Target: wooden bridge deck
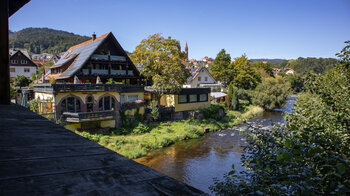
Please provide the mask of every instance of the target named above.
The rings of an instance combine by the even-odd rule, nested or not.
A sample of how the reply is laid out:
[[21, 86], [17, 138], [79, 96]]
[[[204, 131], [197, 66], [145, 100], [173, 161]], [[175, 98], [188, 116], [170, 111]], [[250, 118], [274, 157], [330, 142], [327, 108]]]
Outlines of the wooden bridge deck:
[[20, 106], [14, 105], [0, 105], [0, 195], [64, 195], [71, 194], [104, 195], [201, 195], [203, 192], [158, 172], [150, 168], [135, 162], [120, 155], [74, 133]]

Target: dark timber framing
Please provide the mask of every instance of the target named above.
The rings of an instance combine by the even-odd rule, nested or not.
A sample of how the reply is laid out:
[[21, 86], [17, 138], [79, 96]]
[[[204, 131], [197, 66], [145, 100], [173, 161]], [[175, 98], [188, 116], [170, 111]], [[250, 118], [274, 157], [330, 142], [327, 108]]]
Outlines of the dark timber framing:
[[6, 104], [6, 105], [10, 104], [10, 84], [9, 61], [9, 36], [8, 34], [9, 28], [8, 18], [21, 8], [23, 6], [31, 0], [1, 0], [0, 3], [0, 104]]
[[8, 4], [8, 0], [1, 0], [0, 3], [0, 96], [0, 104], [10, 104], [10, 86], [9, 67], [9, 54], [8, 37], [8, 19], [9, 15]]

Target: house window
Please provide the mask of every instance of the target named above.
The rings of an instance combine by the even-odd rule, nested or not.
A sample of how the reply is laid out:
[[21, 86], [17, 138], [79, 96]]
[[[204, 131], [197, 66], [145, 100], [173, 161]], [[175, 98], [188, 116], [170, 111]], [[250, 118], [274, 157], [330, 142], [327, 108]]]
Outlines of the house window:
[[199, 100], [200, 102], [204, 102], [208, 101], [208, 94], [200, 94], [199, 96]]
[[187, 95], [179, 95], [178, 98], [178, 103], [187, 103]]
[[191, 94], [189, 97], [189, 102], [197, 102], [197, 94]]
[[126, 102], [126, 96], [125, 95], [121, 95], [120, 98], [120, 103], [123, 104]]
[[116, 109], [115, 108], [115, 99], [111, 96], [106, 96], [102, 97], [99, 101], [99, 111], [112, 110]]
[[75, 104], [74, 106], [75, 102], [74, 104], [75, 98], [74, 97], [70, 97], [68, 98], [67, 99], [67, 111], [70, 112], [75, 112]]
[[201, 81], [201, 77], [198, 77], [198, 81]]
[[94, 101], [92, 96], [88, 96], [86, 100], [87, 108], [87, 112], [93, 112], [93, 101]]
[[138, 95], [128, 95], [127, 102], [136, 102], [134, 101], [138, 100]]
[[205, 81], [208, 81], [208, 77], [205, 77]]
[[28, 68], [24, 68], [24, 72], [30, 72], [30, 69]]
[[27, 60], [21, 60], [21, 64], [27, 64]]
[[12, 65], [13, 64], [17, 64], [19, 62], [16, 60], [11, 60]]
[[15, 72], [15, 68], [10, 68], [10, 72]]
[[63, 114], [63, 112], [67, 112], [76, 113], [81, 112], [81, 103], [79, 99], [74, 97], [66, 97], [68, 98], [64, 98], [61, 103], [61, 110]]

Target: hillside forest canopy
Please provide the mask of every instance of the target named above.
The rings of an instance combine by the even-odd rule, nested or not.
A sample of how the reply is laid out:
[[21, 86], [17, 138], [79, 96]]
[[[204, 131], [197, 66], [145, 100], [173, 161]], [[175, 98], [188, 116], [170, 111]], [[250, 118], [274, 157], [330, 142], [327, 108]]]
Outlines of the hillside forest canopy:
[[57, 30], [46, 28], [27, 28], [21, 30], [17, 32], [10, 32], [9, 37], [9, 47], [17, 49], [26, 49], [30, 53], [34, 53], [38, 54], [43, 53], [58, 53], [65, 52], [68, 48], [72, 46], [91, 39], [90, 37], [86, 36], [82, 36], [71, 33], [65, 31]]

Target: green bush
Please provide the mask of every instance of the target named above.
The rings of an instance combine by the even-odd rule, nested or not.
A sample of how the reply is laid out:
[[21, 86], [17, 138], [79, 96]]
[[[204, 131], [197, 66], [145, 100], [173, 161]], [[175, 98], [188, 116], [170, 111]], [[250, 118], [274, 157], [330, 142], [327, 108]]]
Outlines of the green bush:
[[225, 180], [221, 181], [216, 179], [214, 185], [209, 188], [218, 195], [347, 195], [350, 191], [350, 98], [350, 44], [338, 55], [344, 59], [334, 69], [329, 71], [324, 75], [310, 75], [306, 80], [305, 93], [299, 95], [292, 113], [286, 116], [286, 125], [277, 127], [268, 131], [256, 128], [251, 131], [247, 138], [248, 144], [242, 157], [242, 165], [247, 169], [236, 175], [235, 169], [225, 175]]
[[138, 123], [138, 124], [132, 131], [133, 134], [143, 134], [148, 132], [149, 131], [149, 127], [145, 125], [142, 123]]
[[159, 115], [159, 110], [158, 105], [156, 101], [152, 101], [151, 106], [151, 112], [152, 118], [156, 121], [159, 117], [160, 113]]
[[17, 87], [24, 87], [28, 86], [31, 82], [32, 81], [23, 75], [17, 75], [14, 79], [14, 86]]
[[214, 119], [219, 120], [222, 118], [219, 115], [219, 111], [222, 110], [224, 110], [224, 108], [223, 104], [211, 104], [209, 108], [200, 109], [199, 112], [202, 113], [205, 119]]
[[290, 85], [289, 83], [285, 81], [285, 79], [279, 76], [276, 76], [276, 78], [264, 78], [262, 82], [256, 88], [256, 89], [251, 92], [252, 102], [253, 105], [257, 105], [262, 107], [267, 110], [271, 110], [275, 108], [282, 108], [285, 103], [288, 97], [290, 91]]
[[234, 86], [232, 82], [231, 82], [229, 86], [227, 98], [227, 101], [226, 101], [228, 109], [233, 110], [238, 110], [239, 105], [238, 92], [238, 88]]
[[29, 101], [29, 109], [34, 112], [38, 113], [39, 112], [39, 108], [38, 104], [37, 99], [33, 99]]

